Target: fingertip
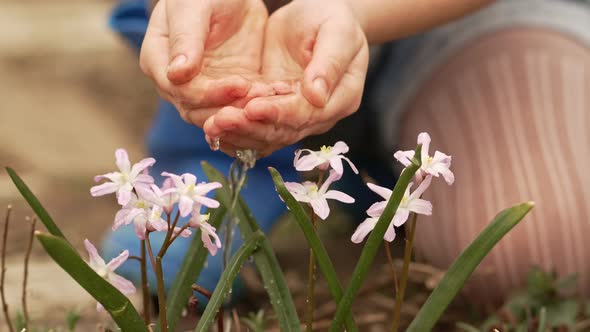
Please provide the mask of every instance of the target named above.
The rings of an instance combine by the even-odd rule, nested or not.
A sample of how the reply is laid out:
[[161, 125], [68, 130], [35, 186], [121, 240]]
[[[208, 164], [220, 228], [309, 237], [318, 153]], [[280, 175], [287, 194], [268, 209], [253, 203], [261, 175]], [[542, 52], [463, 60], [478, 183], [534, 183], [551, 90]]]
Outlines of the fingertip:
[[306, 75], [306, 76], [302, 85], [302, 94], [313, 106], [318, 107], [324, 107], [329, 99], [329, 87], [326, 79], [320, 76], [316, 75]]
[[245, 106], [244, 112], [247, 119], [253, 121], [276, 122], [278, 118], [278, 113], [277, 109], [272, 102], [262, 99], [254, 99]]

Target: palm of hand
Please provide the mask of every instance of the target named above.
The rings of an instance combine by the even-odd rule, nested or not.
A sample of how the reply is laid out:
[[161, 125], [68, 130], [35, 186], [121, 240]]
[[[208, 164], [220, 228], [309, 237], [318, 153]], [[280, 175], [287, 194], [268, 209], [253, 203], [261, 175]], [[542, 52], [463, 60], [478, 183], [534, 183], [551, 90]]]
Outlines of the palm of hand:
[[[230, 107], [224, 108], [206, 121], [204, 128], [209, 140], [213, 137], [222, 137], [222, 142], [226, 142], [225, 152], [237, 148], [254, 148], [263, 156], [271, 153], [280, 148], [294, 143], [307, 136], [322, 133], [330, 129], [339, 120], [357, 110], [361, 98], [368, 60], [368, 47], [361, 30], [346, 20], [338, 21], [349, 13], [338, 14], [337, 9], [333, 11], [315, 10], [309, 9], [318, 5], [312, 1], [299, 1], [286, 6], [274, 13], [269, 19], [267, 23], [262, 61], [262, 75], [268, 81], [283, 80], [290, 81], [294, 87], [293, 92], [286, 94], [252, 99], [245, 107], [244, 111]], [[323, 68], [323, 75], [331, 75], [338, 71], [343, 72], [336, 85], [332, 90], [331, 97], [323, 104], [314, 96], [313, 85], [314, 73], [309, 70], [312, 65], [315, 52], [326, 42], [326, 38], [341, 39], [343, 35], [350, 43], [343, 44], [343, 53], [350, 52], [350, 60], [345, 63], [337, 61], [328, 62], [327, 68]], [[338, 31], [341, 35], [334, 35], [333, 31]], [[320, 40], [320, 34], [327, 36]], [[353, 26], [352, 30], [345, 27]]]

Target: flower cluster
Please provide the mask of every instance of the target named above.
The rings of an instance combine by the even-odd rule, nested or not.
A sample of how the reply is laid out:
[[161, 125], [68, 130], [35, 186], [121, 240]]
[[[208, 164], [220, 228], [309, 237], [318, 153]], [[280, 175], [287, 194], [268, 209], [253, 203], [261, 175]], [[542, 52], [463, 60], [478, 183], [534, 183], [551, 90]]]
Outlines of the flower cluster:
[[[331, 199], [346, 203], [354, 203], [354, 198], [340, 191], [334, 190], [328, 190], [330, 185], [341, 178], [344, 171], [342, 160], [346, 161], [354, 172], [358, 175], [358, 170], [350, 160], [342, 154], [348, 152], [349, 148], [344, 142], [340, 141], [331, 146], [322, 146], [320, 151], [314, 151], [307, 149], [298, 150], [295, 155], [294, 164], [297, 171], [310, 171], [316, 168], [323, 172], [330, 169], [328, 178], [322, 183], [321, 180], [317, 183], [308, 181], [302, 183], [292, 182], [286, 182], [285, 186], [297, 201], [309, 204], [312, 208], [314, 213], [323, 220], [329, 216], [330, 210], [327, 200]], [[304, 152], [308, 153], [302, 156]]]
[[[127, 152], [123, 148], [115, 151], [116, 164], [119, 171], [96, 176], [94, 181], [108, 180], [89, 189], [93, 197], [115, 193], [121, 209], [116, 213], [112, 229], [117, 230], [120, 226], [133, 224], [136, 235], [140, 240], [144, 240], [152, 232], [172, 232], [172, 241], [179, 236], [188, 238], [192, 233], [190, 228], [200, 229], [204, 245], [213, 256], [221, 246], [221, 241], [216, 233], [216, 229], [208, 223], [208, 215], [201, 214], [201, 207], [215, 208], [219, 207], [219, 202], [206, 196], [210, 192], [221, 187], [221, 183], [197, 183], [197, 178], [193, 175], [188, 173], [180, 175], [165, 172], [160, 175], [167, 178], [161, 187], [155, 185], [153, 177], [149, 175], [149, 168], [155, 164], [156, 160], [152, 158], [146, 158], [131, 166]], [[105, 266], [103, 260], [98, 255], [95, 248], [88, 242], [86, 246], [90, 255], [90, 266], [124, 293], [130, 291], [130, 287], [120, 288], [116, 283], [121, 278], [112, 273], [127, 257], [129, 253], [125, 252]], [[179, 217], [189, 217], [189, 221], [182, 227], [175, 226]], [[178, 211], [176, 218], [172, 218], [172, 211], [177, 203]]]
[[[408, 219], [411, 212], [424, 215], [432, 215], [432, 204], [428, 201], [421, 198], [430, 185], [432, 178], [441, 175], [450, 186], [454, 181], [454, 174], [450, 171], [451, 161], [451, 157], [437, 150], [433, 156], [428, 155], [431, 138], [427, 133], [419, 133], [417, 143], [422, 145], [421, 150], [421, 166], [415, 176], [415, 180], [418, 185], [415, 191], [411, 192], [414, 183], [410, 183], [406, 190], [398, 208], [384, 236], [385, 240], [390, 242], [395, 239], [395, 228], [404, 224]], [[368, 217], [358, 226], [351, 239], [355, 243], [360, 243], [374, 228], [378, 220], [381, 216], [392, 193], [390, 189], [378, 186], [374, 184], [368, 183], [368, 187], [383, 198], [385, 200], [373, 204], [367, 211]], [[414, 151], [396, 151], [394, 157], [406, 167], [412, 163], [411, 160], [414, 156]]]

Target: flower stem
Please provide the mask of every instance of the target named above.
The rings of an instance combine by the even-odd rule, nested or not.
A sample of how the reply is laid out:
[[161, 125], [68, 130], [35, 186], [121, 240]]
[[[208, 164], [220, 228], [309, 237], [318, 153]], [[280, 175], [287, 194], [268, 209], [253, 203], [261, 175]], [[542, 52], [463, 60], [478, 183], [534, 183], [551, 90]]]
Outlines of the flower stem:
[[28, 312], [27, 297], [27, 287], [29, 271], [29, 262], [31, 254], [33, 244], [34, 240], [35, 229], [37, 218], [33, 216], [31, 223], [31, 229], [30, 233], [27, 247], [24, 260], [24, 271], [22, 291], [22, 307], [24, 318], [24, 326], [25, 330], [28, 330], [29, 316]]
[[[313, 331], [313, 322], [314, 302], [315, 282], [316, 266], [314, 253], [312, 248], [310, 246], [309, 253], [308, 281], [307, 297], [306, 300], [306, 331], [309, 332]], [[315, 232], [316, 228], [315, 214], [312, 210], [311, 215], [311, 224]]]
[[397, 275], [395, 268], [389, 242], [385, 241], [384, 240], [384, 244], [388, 261], [389, 265], [391, 269], [393, 280], [395, 294], [399, 293], [399, 287]]
[[3, 309], [6, 323], [8, 327], [10, 332], [14, 332], [14, 329], [12, 325], [12, 321], [9, 314], [7, 300], [6, 302], [4, 286], [6, 267], [5, 269], [6, 251], [6, 245], [7, 241], [8, 229], [12, 207], [9, 205], [7, 209], [4, 227], [3, 236], [3, 240], [1, 258], [1, 263], [0, 286], [0, 292]]
[[156, 273], [158, 293], [159, 315], [161, 327], [160, 325], [160, 332], [168, 332], [168, 327], [166, 313], [166, 305], [165, 288], [163, 275], [162, 262], [162, 257], [157, 255], [156, 260]]
[[417, 214], [412, 214], [408, 229], [407, 228], [408, 233], [407, 233], [402, 272], [400, 283], [399, 290], [396, 295], [396, 300], [394, 310], [394, 315], [392, 328], [392, 332], [397, 332], [399, 327], [401, 312], [401, 307], [403, 303], [403, 299], [405, 290], [406, 289], [409, 271], [409, 266], [411, 261], [413, 244], [415, 235], [416, 229]]
[[148, 325], [150, 324], [150, 302], [148, 285], [147, 274], [147, 268], [146, 259], [147, 261], [146, 245], [145, 240], [141, 240], [141, 255], [140, 259], [141, 279], [142, 290], [143, 304], [143, 316], [145, 324]]

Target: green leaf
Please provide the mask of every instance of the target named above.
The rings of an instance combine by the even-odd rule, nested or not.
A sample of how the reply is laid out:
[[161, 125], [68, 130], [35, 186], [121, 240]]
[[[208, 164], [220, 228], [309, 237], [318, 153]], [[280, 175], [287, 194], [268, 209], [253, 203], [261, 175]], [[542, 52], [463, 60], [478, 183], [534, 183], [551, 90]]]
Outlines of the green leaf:
[[[294, 304], [279, 263], [273, 251], [268, 238], [265, 237], [260, 244], [260, 249], [253, 254], [254, 261], [260, 273], [264, 283], [280, 327], [280, 331], [300, 331], [300, 324]], [[237, 216], [240, 221], [238, 226], [242, 235], [247, 238], [260, 229], [257, 223], [248, 207], [241, 197], [233, 212]], [[229, 190], [226, 178], [218, 171], [207, 163], [203, 162], [202, 167], [209, 180], [221, 183], [224, 186], [216, 191], [221, 203], [227, 207], [231, 205], [232, 198]]]
[[343, 322], [349, 314], [353, 302], [359, 291], [379, 248], [383, 241], [383, 237], [394, 215], [413, 176], [420, 167], [421, 153], [421, 145], [418, 145], [411, 165], [404, 169], [399, 178], [384, 211], [367, 240], [356, 266], [349, 284], [345, 291], [342, 299], [338, 304], [336, 313], [329, 330], [331, 332], [336, 332], [341, 331]]
[[483, 259], [500, 239], [522, 220], [527, 213], [531, 210], [534, 205], [531, 201], [507, 209], [498, 214], [495, 218], [465, 250], [459, 256], [433, 291], [412, 322], [406, 331], [409, 332], [427, 331], [431, 330], [451, 301], [456, 296], [473, 272]]
[[146, 332], [148, 331], [142, 319], [127, 297], [120, 292], [113, 286], [94, 271], [63, 238], [37, 231], [36, 236], [44, 248], [53, 259], [60, 266], [80, 285], [99, 302], [103, 305], [117, 324], [123, 331], [138, 332]]
[[[295, 199], [290, 193], [285, 186], [282, 177], [276, 169], [270, 167], [269, 170], [271, 174], [277, 190], [279, 194], [286, 204], [300, 227], [315, 255], [317, 263], [325, 278], [330, 292], [336, 303], [339, 303], [342, 297], [342, 289], [331, 260], [302, 206]], [[346, 331], [358, 331], [352, 315], [349, 311], [346, 315], [345, 321]]]
[[[172, 286], [167, 295], [167, 315], [169, 330], [175, 332], [176, 325], [180, 319], [183, 311], [192, 293], [192, 285], [197, 280], [199, 275], [202, 270], [205, 261], [209, 254], [208, 250], [204, 247], [201, 238], [199, 234], [200, 230], [197, 230], [186, 253], [182, 264], [176, 275], [176, 278]], [[219, 208], [211, 210], [211, 214], [209, 222], [212, 226], [218, 228], [227, 212], [225, 206], [220, 206]], [[156, 324], [156, 330], [159, 330], [160, 323]]]
[[208, 331], [211, 324], [214, 321], [219, 309], [231, 288], [234, 280], [244, 263], [258, 248], [258, 246], [265, 238], [264, 234], [260, 230], [253, 233], [236, 252], [224, 270], [212, 295], [205, 310], [194, 331]]
[[60, 237], [65, 239], [66, 238], [37, 198], [28, 187], [24, 182], [12, 168], [6, 166], [6, 170], [15, 185], [21, 194], [25, 199], [31, 207], [38, 217], [43, 223], [47, 229], [52, 235]]
[[566, 326], [570, 329], [573, 330], [578, 315], [580, 310], [580, 304], [578, 300], [574, 299], [569, 299], [561, 301], [561, 302], [546, 306], [546, 315], [547, 325], [550, 327], [555, 327]]

